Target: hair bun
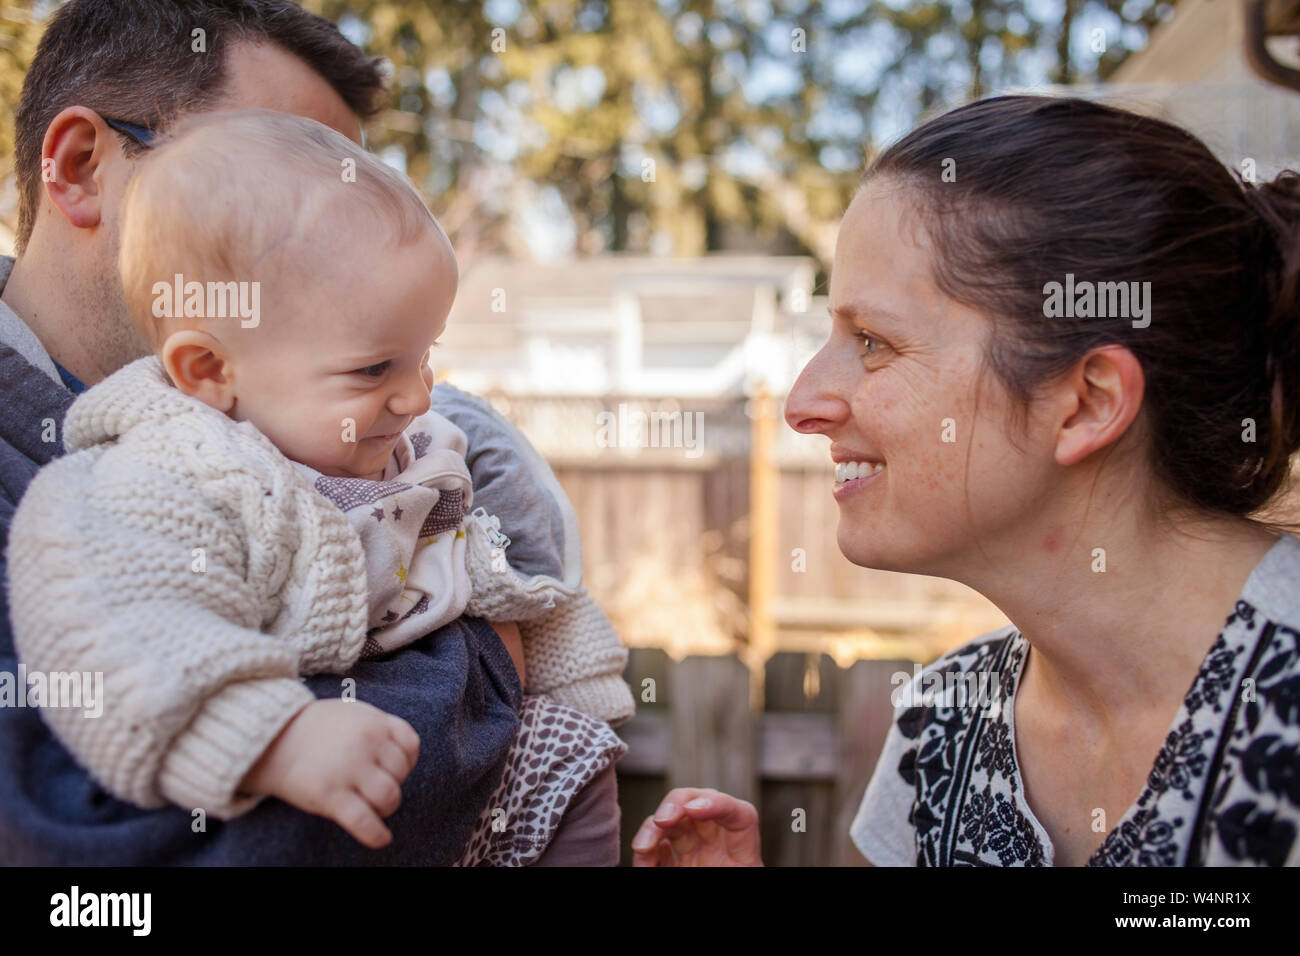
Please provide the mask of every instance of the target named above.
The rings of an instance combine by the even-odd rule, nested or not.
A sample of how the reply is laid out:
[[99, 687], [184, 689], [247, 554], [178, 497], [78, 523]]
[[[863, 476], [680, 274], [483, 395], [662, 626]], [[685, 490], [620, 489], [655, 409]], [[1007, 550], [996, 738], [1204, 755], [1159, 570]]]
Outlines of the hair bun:
[[1253, 266], [1260, 269], [1268, 305], [1265, 326], [1269, 352], [1267, 366], [1272, 392], [1273, 435], [1290, 453], [1300, 449], [1300, 173], [1289, 169], [1283, 171], [1271, 182], [1256, 186], [1246, 183], [1246, 198], [1267, 232], [1273, 254]]
[[1247, 201], [1284, 252], [1288, 243], [1294, 247], [1297, 229], [1300, 224], [1300, 173], [1290, 169], [1281, 171], [1273, 181], [1259, 185], [1245, 183]]

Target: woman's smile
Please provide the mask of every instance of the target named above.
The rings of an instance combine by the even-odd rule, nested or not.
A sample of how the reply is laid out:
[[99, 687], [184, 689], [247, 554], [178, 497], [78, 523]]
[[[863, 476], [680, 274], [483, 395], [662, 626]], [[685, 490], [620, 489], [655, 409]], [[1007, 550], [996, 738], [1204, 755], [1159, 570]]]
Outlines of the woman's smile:
[[886, 469], [882, 462], [855, 461], [836, 462], [833, 494], [837, 501], [842, 501], [862, 490], [874, 481]]

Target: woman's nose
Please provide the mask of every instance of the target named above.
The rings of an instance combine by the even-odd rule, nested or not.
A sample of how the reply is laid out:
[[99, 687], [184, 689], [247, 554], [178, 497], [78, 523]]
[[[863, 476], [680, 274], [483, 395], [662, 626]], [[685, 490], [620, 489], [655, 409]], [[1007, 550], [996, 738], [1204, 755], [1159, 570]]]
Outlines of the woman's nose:
[[790, 428], [800, 433], [826, 433], [848, 419], [849, 404], [843, 391], [844, 384], [836, 371], [831, 351], [832, 343], [828, 343], [812, 358], [799, 375], [786, 400], [784, 413], [785, 419]]

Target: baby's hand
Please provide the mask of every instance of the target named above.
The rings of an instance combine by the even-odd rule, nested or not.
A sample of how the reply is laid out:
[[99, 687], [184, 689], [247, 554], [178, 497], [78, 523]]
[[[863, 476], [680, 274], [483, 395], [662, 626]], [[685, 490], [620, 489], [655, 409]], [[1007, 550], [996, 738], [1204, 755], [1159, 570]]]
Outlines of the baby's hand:
[[317, 700], [300, 711], [271, 743], [240, 784], [241, 793], [275, 796], [300, 809], [335, 821], [362, 844], [375, 850], [390, 844], [393, 835], [381, 820], [394, 812], [401, 803], [400, 785], [415, 765], [420, 739], [409, 723], [361, 701]]

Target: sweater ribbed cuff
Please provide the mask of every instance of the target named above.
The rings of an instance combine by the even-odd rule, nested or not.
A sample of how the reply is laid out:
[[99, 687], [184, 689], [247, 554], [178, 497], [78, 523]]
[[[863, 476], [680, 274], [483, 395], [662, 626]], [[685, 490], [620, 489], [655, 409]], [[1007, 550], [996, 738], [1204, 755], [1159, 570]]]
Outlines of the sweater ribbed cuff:
[[580, 680], [563, 686], [548, 689], [544, 692], [557, 703], [573, 708], [616, 727], [630, 719], [635, 713], [635, 701], [630, 686], [619, 675], [601, 675]]
[[159, 771], [158, 789], [169, 802], [185, 808], [202, 808], [208, 814], [226, 821], [256, 807], [263, 797], [236, 794], [236, 788], [269, 745], [297, 713], [317, 698], [303, 683], [290, 677], [242, 681], [230, 685], [206, 700], [194, 719], [173, 741]]

